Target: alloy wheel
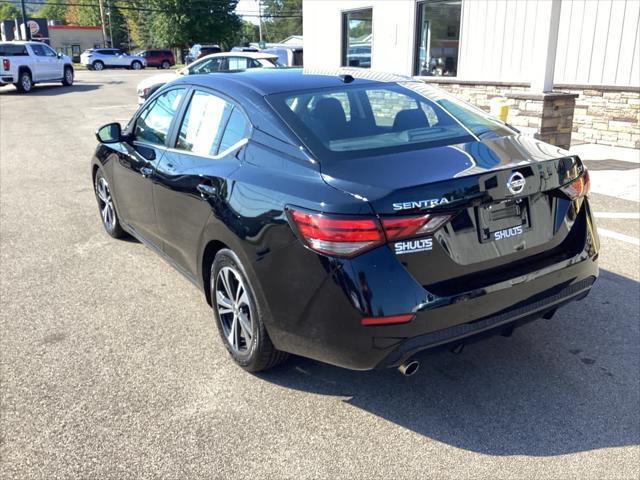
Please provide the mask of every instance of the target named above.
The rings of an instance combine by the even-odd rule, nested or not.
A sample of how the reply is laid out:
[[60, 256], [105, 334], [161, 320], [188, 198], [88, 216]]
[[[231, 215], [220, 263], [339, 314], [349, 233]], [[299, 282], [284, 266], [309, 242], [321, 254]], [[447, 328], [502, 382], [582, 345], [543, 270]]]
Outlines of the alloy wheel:
[[94, 70], [100, 71], [103, 70], [103, 66], [102, 62], [98, 62], [100, 61], [96, 62], [95, 61], [94, 66], [93, 64]]
[[102, 177], [99, 178], [96, 184], [96, 192], [98, 199], [100, 211], [105, 227], [110, 231], [114, 229], [116, 220], [115, 211], [112, 198], [110, 192], [108, 182]]
[[134, 61], [132, 64], [132, 68], [135, 70], [139, 70], [141, 69], [141, 65], [140, 62]]
[[225, 266], [218, 273], [215, 287], [216, 307], [225, 338], [234, 353], [246, 353], [250, 347], [254, 332], [249, 295], [240, 275], [235, 269]]
[[29, 92], [31, 90], [32, 84], [31, 78], [28, 74], [24, 74], [22, 77], [21, 82], [22, 87], [25, 92]]
[[70, 68], [67, 68], [65, 71], [65, 79], [68, 84], [72, 84], [73, 82], [74, 77], [73, 72]]

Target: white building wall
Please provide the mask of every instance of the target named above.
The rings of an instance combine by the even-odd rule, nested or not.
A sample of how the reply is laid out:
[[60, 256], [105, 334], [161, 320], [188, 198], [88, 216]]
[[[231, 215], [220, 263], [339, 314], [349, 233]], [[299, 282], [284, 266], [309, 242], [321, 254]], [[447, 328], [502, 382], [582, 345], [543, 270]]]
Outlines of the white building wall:
[[563, 0], [561, 13], [555, 74], [555, 82], [563, 84], [623, 85], [640, 86], [640, 33], [639, 29], [640, 19], [640, 0]]
[[[560, 27], [556, 57], [555, 83], [621, 85], [640, 86], [640, 0], [562, 0]], [[463, 0], [462, 8], [458, 78], [464, 80], [519, 82], [531, 82], [535, 46], [541, 42], [541, 22], [548, 21], [552, 0]], [[415, 43], [416, 0], [303, 0], [303, 23], [305, 50], [305, 66], [312, 68], [338, 68], [341, 62], [342, 36], [342, 12], [362, 8], [373, 8], [372, 68], [377, 70], [412, 75]]]

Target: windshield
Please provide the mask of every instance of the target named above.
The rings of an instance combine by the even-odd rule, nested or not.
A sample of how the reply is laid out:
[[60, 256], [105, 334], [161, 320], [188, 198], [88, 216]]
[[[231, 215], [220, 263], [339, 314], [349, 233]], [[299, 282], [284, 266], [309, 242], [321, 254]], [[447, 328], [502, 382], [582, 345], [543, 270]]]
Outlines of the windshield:
[[516, 133], [499, 122], [446, 94], [421, 82], [404, 82], [400, 83], [370, 83], [361, 86], [347, 85], [336, 88], [285, 93], [268, 96], [269, 102], [310, 150], [321, 159], [343, 159], [382, 154], [469, 142], [479, 139], [511, 135]]

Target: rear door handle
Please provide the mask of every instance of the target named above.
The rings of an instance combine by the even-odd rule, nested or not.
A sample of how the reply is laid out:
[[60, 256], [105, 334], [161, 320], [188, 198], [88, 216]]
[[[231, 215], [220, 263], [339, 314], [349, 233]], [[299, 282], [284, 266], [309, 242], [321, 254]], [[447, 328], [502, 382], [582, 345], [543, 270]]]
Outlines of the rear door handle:
[[152, 168], [148, 167], [142, 167], [140, 170], [140, 172], [144, 178], [146, 178], [152, 175], [154, 171]]
[[203, 198], [207, 198], [216, 195], [217, 191], [215, 187], [207, 184], [198, 184], [197, 189], [200, 193]]

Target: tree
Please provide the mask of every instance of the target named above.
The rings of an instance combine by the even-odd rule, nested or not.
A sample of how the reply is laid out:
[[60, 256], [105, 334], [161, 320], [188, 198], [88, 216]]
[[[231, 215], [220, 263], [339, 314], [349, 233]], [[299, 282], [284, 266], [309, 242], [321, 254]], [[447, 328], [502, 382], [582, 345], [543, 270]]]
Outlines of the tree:
[[264, 0], [264, 6], [263, 13], [266, 17], [263, 21], [263, 31], [265, 40], [271, 42], [279, 42], [292, 35], [302, 35], [302, 0]]
[[236, 32], [233, 38], [233, 44], [245, 46], [250, 43], [259, 41], [259, 26], [252, 23], [242, 20], [240, 27]]
[[67, 10], [66, 2], [59, 0], [46, 0], [45, 4], [38, 10], [36, 12], [33, 16], [38, 17], [44, 18], [52, 20], [63, 20], [66, 18]]
[[241, 26], [239, 18], [234, 12], [238, 0], [148, 0], [147, 5], [154, 10], [151, 25], [151, 31], [157, 47], [187, 47], [196, 43], [218, 43], [227, 48], [231, 46], [230, 41]]
[[15, 18], [21, 18], [21, 13], [13, 4], [7, 3], [2, 3], [0, 6], [0, 20], [11, 20]]

